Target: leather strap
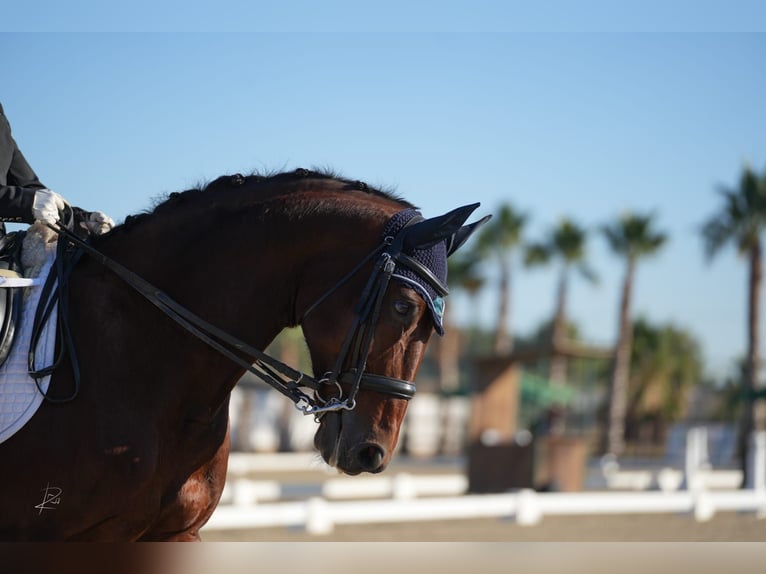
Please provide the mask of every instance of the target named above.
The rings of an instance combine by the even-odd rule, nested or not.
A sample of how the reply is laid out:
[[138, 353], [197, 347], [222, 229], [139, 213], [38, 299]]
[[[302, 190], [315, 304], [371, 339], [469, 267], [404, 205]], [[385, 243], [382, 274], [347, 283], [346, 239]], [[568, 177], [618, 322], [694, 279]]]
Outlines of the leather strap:
[[397, 262], [409, 268], [430, 284], [438, 294], [443, 297], [447, 296], [449, 292], [447, 288], [427, 267], [404, 253], [398, 253], [395, 257]]
[[[175, 301], [165, 293], [125, 267], [96, 250], [65, 227], [47, 225], [66, 241], [59, 241], [61, 254], [67, 241], [78, 248], [75, 252], [78, 258], [84, 252], [112, 271], [126, 283], [184, 329], [244, 369], [250, 372], [298, 404], [316, 405], [315, 401], [303, 392], [300, 387], [318, 390], [327, 380], [319, 381], [269, 356], [201, 318]], [[352, 379], [352, 396], [360, 389], [368, 389], [388, 394], [398, 398], [409, 399], [414, 395], [414, 385], [405, 381], [378, 375], [364, 374], [363, 370], [385, 287], [375, 292], [373, 319], [360, 349], [358, 365], [361, 369], [339, 374], [338, 379], [343, 382]], [[57, 398], [42, 394], [50, 402], [63, 402], [74, 399], [80, 386], [80, 376], [74, 347], [67, 322], [61, 331], [74, 367], [75, 389], [70, 397]], [[30, 375], [39, 378], [51, 373], [59, 365], [61, 357], [51, 366], [38, 370], [34, 370], [34, 353], [30, 352]], [[67, 283], [66, 279], [74, 264], [64, 269], [63, 256], [61, 263], [57, 262], [60, 292]], [[384, 243], [375, 249], [363, 262], [380, 252], [388, 244]], [[340, 281], [346, 281], [362, 267], [361, 263]], [[51, 312], [41, 306], [37, 309], [41, 319]], [[368, 297], [363, 296], [360, 302], [361, 307], [369, 305]], [[68, 316], [67, 310], [59, 308], [59, 318]], [[372, 277], [365, 291], [373, 289], [374, 282]], [[354, 332], [347, 340], [348, 345], [353, 338]], [[305, 414], [311, 414], [311, 409], [305, 409]], [[254, 359], [253, 365], [245, 357]], [[68, 298], [61, 296], [60, 303]]]
[[[360, 388], [364, 390], [374, 391], [390, 395], [407, 400], [411, 399], [416, 394], [416, 386], [411, 382], [404, 380], [372, 374], [364, 373], [361, 378]], [[352, 372], [346, 372], [341, 375], [339, 382], [345, 385], [353, 385], [354, 381]]]

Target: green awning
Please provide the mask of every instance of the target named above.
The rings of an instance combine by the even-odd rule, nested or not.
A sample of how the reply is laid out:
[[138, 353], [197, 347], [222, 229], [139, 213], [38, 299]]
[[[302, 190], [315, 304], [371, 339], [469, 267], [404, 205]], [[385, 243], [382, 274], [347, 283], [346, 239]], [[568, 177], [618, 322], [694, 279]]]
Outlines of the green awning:
[[532, 405], [537, 407], [562, 406], [569, 404], [574, 396], [575, 392], [571, 387], [564, 385], [551, 383], [549, 380], [541, 376], [522, 371], [520, 378], [520, 398], [523, 405]]

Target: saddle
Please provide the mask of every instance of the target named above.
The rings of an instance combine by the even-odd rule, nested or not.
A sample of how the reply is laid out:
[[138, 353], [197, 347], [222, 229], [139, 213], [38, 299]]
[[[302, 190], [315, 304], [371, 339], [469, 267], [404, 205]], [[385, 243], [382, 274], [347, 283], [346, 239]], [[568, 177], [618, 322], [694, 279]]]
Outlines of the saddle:
[[[12, 348], [23, 310], [24, 296], [24, 287], [0, 287], [0, 367], [3, 366]], [[4, 278], [19, 279], [23, 277], [24, 263], [22, 259], [22, 249], [28, 229], [6, 233], [5, 225], [0, 220], [0, 281]], [[90, 234], [90, 230], [83, 222], [87, 222], [91, 213], [77, 207], [70, 207], [63, 213], [62, 224], [75, 231], [77, 236], [82, 239], [86, 239]]]
[[[2, 287], [0, 291], [0, 366], [3, 365], [9, 354], [13, 344], [17, 326], [22, 310], [24, 296], [23, 287]], [[6, 234], [4, 225], [0, 224], [0, 278], [22, 278], [21, 249], [26, 231], [17, 231]]]

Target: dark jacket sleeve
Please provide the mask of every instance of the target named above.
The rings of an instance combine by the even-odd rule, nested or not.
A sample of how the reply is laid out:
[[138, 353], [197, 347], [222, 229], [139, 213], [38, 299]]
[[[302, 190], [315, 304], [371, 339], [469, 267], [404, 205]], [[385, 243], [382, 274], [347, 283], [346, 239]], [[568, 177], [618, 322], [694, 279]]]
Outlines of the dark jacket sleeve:
[[30, 223], [34, 221], [32, 213], [32, 205], [35, 191], [45, 188], [17, 146], [12, 136], [10, 125], [0, 105], [0, 220]]

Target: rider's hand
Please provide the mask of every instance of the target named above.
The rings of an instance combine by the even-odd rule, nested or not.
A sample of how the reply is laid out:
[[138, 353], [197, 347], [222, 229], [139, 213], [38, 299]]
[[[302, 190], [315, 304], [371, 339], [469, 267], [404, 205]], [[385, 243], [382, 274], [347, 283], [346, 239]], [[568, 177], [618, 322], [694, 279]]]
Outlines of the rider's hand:
[[87, 220], [82, 224], [91, 234], [100, 235], [107, 233], [115, 226], [115, 224], [111, 217], [100, 211], [89, 212]]
[[61, 216], [60, 212], [66, 208], [66, 202], [59, 194], [47, 189], [43, 189], [35, 192], [32, 209], [34, 218], [48, 224], [56, 224], [59, 220]]

